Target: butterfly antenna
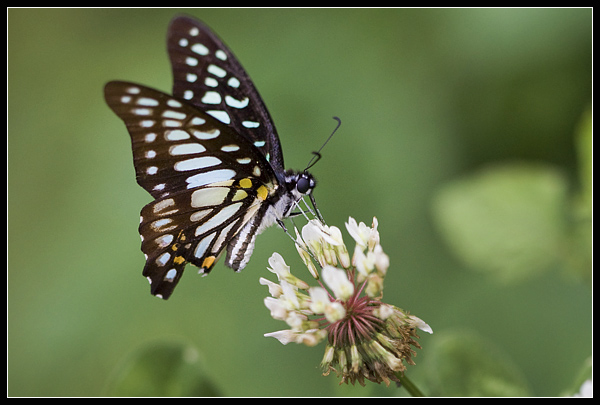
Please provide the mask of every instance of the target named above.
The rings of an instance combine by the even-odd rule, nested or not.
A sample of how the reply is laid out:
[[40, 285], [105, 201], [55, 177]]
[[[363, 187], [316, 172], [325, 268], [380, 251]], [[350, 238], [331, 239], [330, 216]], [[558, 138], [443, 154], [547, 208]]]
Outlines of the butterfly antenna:
[[314, 152], [315, 151], [312, 152], [314, 156], [311, 159], [307, 165], [308, 166], [304, 169], [305, 171], [314, 166], [321, 158], [321, 154], [320, 152], [333, 136], [338, 129], [341, 125], [341, 119], [335, 116], [332, 118], [337, 121], [337, 124], [335, 128], [328, 138], [319, 149], [318, 151]]

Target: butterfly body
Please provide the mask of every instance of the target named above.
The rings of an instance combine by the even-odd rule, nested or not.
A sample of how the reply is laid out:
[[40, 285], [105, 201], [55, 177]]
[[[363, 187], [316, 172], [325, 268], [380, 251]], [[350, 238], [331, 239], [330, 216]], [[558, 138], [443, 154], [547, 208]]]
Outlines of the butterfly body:
[[228, 48], [203, 23], [188, 17], [177, 17], [170, 24], [168, 36], [168, 51], [173, 70], [174, 83], [172, 96], [134, 83], [115, 81], [105, 85], [105, 98], [109, 106], [125, 123], [131, 137], [137, 182], [155, 198], [141, 210], [139, 231], [146, 260], [143, 274], [150, 281], [152, 294], [168, 299], [180, 279], [187, 262], [196, 265], [204, 275], [209, 272], [226, 250], [225, 264], [237, 271], [244, 268], [251, 257], [257, 235], [270, 226], [288, 217], [302, 197], [311, 193], [316, 183], [308, 172], [285, 171], [279, 138], [268, 112], [247, 74]]

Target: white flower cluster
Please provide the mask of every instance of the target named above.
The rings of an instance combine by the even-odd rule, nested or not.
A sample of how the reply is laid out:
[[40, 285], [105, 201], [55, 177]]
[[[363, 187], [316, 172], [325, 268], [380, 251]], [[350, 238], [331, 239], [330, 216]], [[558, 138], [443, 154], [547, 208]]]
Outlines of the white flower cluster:
[[[314, 346], [327, 336], [327, 330], [320, 329], [321, 323], [313, 317], [324, 318], [331, 323], [343, 318], [346, 313], [344, 306], [338, 300], [333, 300], [328, 291], [322, 287], [309, 287], [308, 284], [289, 273], [289, 268], [279, 253], [274, 253], [269, 260], [270, 270], [278, 276], [279, 284], [263, 278], [260, 279], [260, 283], [268, 286], [271, 296], [265, 298], [265, 306], [270, 310], [272, 318], [285, 321], [291, 329], [264, 334], [268, 337], [274, 337], [284, 344], [292, 342]], [[334, 291], [337, 299], [342, 299], [354, 286], [348, 280], [344, 271], [328, 265], [323, 269], [322, 274], [327, 285]]]
[[[383, 280], [389, 265], [389, 258], [382, 250], [377, 229], [377, 221], [375, 217], [371, 228], [351, 217], [345, 227], [356, 243], [352, 260], [344, 243], [340, 229], [334, 226], [327, 226], [316, 220], [311, 220], [303, 227], [300, 235], [297, 229], [296, 247], [303, 261], [320, 286], [312, 286], [290, 273], [290, 268], [281, 255], [275, 252], [269, 259], [269, 270], [277, 275], [278, 283], [260, 277], [260, 283], [269, 287], [270, 297], [265, 298], [265, 304], [274, 319], [285, 321], [291, 329], [268, 333], [264, 336], [274, 337], [284, 344], [292, 342], [305, 344], [310, 346], [315, 345], [327, 336], [327, 331], [322, 327], [324, 323], [333, 323], [346, 317], [346, 303], [350, 298], [355, 296], [357, 285], [370, 297], [376, 299], [381, 297], [383, 286]], [[319, 272], [316, 262], [321, 269]]]
[[[296, 247], [303, 260], [315, 278], [319, 280], [319, 274], [311, 258], [315, 259], [323, 270], [328, 266], [335, 266], [340, 265], [343, 269], [348, 270], [355, 267], [358, 272], [357, 282], [361, 283], [367, 280], [367, 294], [371, 297], [380, 296], [384, 277], [389, 266], [389, 259], [381, 247], [379, 233], [377, 229], [378, 221], [374, 216], [371, 228], [362, 222], [358, 223], [351, 216], [346, 224], [346, 229], [356, 243], [353, 255], [351, 260], [347, 249], [344, 243], [340, 229], [334, 226], [326, 226], [315, 220], [310, 221], [307, 225], [303, 227], [301, 236], [297, 234]], [[334, 290], [337, 286], [335, 280], [331, 286], [327, 280], [324, 281]], [[337, 297], [344, 299], [348, 297]]]
[[414, 352], [411, 347], [420, 348], [416, 340], [416, 328], [431, 333], [431, 328], [420, 319], [405, 312], [394, 306], [382, 303], [383, 282], [389, 266], [389, 259], [381, 247], [376, 217], [371, 228], [350, 218], [345, 227], [355, 242], [354, 252], [350, 258], [339, 228], [313, 220], [303, 227], [301, 236], [296, 228], [296, 247], [302, 259], [319, 286], [312, 286], [292, 274], [288, 266], [281, 255], [274, 253], [269, 260], [269, 270], [277, 275], [278, 283], [262, 278], [259, 283], [268, 286], [270, 295], [264, 302], [274, 319], [285, 321], [290, 329], [268, 333], [264, 336], [277, 338], [283, 345], [291, 342], [314, 346], [327, 337], [328, 341], [321, 366], [326, 376], [332, 370], [342, 377], [343, 382], [364, 384], [365, 379], [378, 383], [382, 382], [399, 381], [396, 374], [405, 371], [404, 362], [411, 365]]
[[[332, 323], [344, 318], [346, 311], [342, 302], [353, 296], [355, 285], [349, 279], [346, 271], [352, 264], [340, 230], [334, 226], [329, 227], [316, 220], [311, 220], [302, 229], [302, 235], [297, 232], [296, 246], [300, 256], [314, 278], [319, 281], [320, 286], [311, 287], [305, 282], [290, 273], [290, 268], [279, 253], [274, 252], [269, 261], [269, 270], [277, 275], [279, 284], [260, 277], [260, 284], [268, 286], [271, 297], [265, 298], [265, 304], [274, 319], [285, 321], [291, 329], [264, 334], [267, 336], [274, 337], [284, 344], [291, 342], [302, 343], [310, 346], [315, 345], [327, 336], [327, 331], [320, 328], [319, 318]], [[377, 230], [371, 233], [363, 223], [359, 225], [351, 217], [346, 226], [349, 232], [357, 242], [357, 246], [366, 246], [370, 239], [374, 243], [378, 238]], [[322, 269], [319, 273], [313, 258]], [[335, 268], [338, 263], [343, 269]], [[355, 249], [363, 255], [362, 249]]]

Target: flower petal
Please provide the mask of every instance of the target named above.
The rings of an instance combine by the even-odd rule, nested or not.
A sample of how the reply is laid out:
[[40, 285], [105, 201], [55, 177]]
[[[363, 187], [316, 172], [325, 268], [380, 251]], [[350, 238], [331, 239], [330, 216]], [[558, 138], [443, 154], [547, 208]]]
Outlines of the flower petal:
[[274, 252], [268, 260], [268, 262], [271, 267], [269, 270], [277, 275], [280, 280], [290, 274], [290, 268], [285, 262], [282, 256], [278, 252]]
[[345, 300], [349, 298], [354, 292], [354, 284], [350, 282], [347, 276], [346, 271], [336, 268], [332, 266], [326, 265], [322, 271], [322, 276], [324, 281], [333, 292], [336, 297], [341, 300]]
[[270, 295], [275, 298], [278, 298], [282, 293], [283, 292], [281, 286], [278, 284], [262, 277], [259, 278], [259, 283], [262, 285], [267, 285], [269, 290]]
[[282, 344], [286, 345], [291, 342], [295, 342], [297, 333], [292, 331], [293, 330], [282, 330], [278, 331], [264, 334], [265, 337], [273, 337], [280, 341]]
[[313, 287], [309, 289], [309, 292], [311, 299], [310, 309], [316, 314], [321, 314], [325, 312], [325, 308], [330, 302], [328, 291], [321, 287]]
[[287, 316], [287, 311], [284, 307], [279, 300], [271, 297], [265, 297], [264, 302], [265, 306], [269, 309], [272, 317], [277, 320], [285, 320]]
[[348, 233], [350, 234], [357, 244], [364, 248], [367, 246], [371, 231], [363, 222], [357, 223], [355, 219], [349, 216], [349, 222], [345, 223]]
[[411, 320], [414, 326], [421, 330], [430, 334], [434, 333], [432, 329], [429, 325], [419, 318], [413, 315], [408, 315]]

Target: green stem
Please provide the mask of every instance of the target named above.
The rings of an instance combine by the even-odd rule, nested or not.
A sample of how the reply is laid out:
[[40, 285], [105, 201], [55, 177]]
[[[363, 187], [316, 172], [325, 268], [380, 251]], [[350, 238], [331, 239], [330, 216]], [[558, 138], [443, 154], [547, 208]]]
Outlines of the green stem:
[[411, 380], [400, 372], [399, 371], [396, 375], [400, 381], [403, 387], [408, 391], [411, 396], [416, 397], [423, 397], [425, 396], [416, 385], [413, 384]]

